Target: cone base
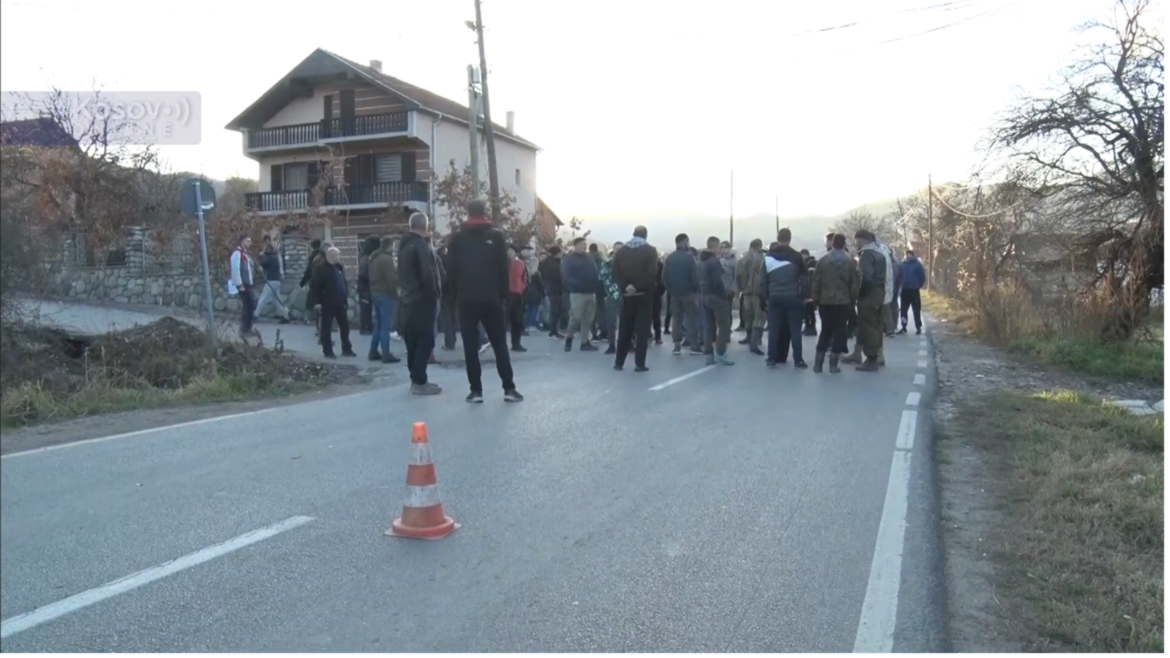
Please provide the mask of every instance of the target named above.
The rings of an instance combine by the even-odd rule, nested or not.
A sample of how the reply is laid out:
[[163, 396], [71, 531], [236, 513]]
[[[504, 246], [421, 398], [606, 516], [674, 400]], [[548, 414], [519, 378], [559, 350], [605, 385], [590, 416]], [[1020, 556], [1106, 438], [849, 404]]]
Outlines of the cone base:
[[394, 519], [391, 528], [383, 533], [387, 536], [431, 540], [436, 540], [444, 538], [460, 528], [460, 524], [456, 523], [451, 517], [445, 515], [443, 524], [431, 527], [414, 527], [402, 525], [402, 518]]

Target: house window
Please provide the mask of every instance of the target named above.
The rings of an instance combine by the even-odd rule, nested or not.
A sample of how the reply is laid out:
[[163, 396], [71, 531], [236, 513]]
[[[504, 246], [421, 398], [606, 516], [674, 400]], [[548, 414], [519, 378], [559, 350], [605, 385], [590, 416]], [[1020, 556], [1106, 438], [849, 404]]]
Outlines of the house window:
[[521, 170], [516, 168], [515, 173], [515, 184], [518, 188], [521, 184]]
[[272, 165], [271, 172], [270, 191], [276, 192], [285, 191], [297, 191], [311, 189], [318, 184], [320, 177], [320, 163], [314, 162], [306, 162], [304, 163], [289, 163]]
[[383, 183], [400, 182], [403, 180], [402, 175], [402, 162], [403, 158], [401, 154], [396, 153], [394, 154], [385, 154], [376, 156], [375, 163], [375, 183]]

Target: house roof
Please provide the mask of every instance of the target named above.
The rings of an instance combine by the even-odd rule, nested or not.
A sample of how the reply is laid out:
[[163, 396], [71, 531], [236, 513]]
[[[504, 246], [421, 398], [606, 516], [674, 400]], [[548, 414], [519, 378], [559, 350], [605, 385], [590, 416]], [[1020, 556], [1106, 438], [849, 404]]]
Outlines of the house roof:
[[545, 213], [552, 217], [555, 221], [556, 226], [560, 227], [564, 225], [564, 223], [549, 207], [538, 195], [537, 198], [537, 213]]
[[62, 127], [57, 121], [47, 117], [40, 118], [0, 122], [0, 144], [17, 146], [56, 147], [75, 147], [79, 145], [77, 139]]
[[[467, 126], [469, 110], [467, 106], [323, 49], [318, 48], [279, 81], [248, 108], [225, 127], [230, 130], [240, 130], [244, 128], [259, 128], [292, 100], [302, 94], [304, 89], [293, 82], [296, 78], [335, 74], [339, 73], [356, 75], [377, 87], [402, 98], [415, 109], [434, 115], [442, 115]], [[516, 135], [508, 133], [506, 129], [493, 121], [495, 136], [534, 150], [540, 150], [539, 146]]]

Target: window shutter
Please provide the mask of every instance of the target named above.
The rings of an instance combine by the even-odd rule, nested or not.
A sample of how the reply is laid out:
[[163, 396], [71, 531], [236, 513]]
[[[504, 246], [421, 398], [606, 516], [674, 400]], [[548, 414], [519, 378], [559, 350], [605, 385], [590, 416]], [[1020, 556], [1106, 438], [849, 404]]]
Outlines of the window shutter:
[[403, 161], [399, 154], [376, 155], [376, 177], [375, 182], [380, 183], [388, 183], [399, 182], [403, 180]]
[[320, 180], [320, 164], [316, 162], [312, 162], [308, 164], [307, 185], [307, 189], [314, 189], [318, 184]]
[[275, 192], [279, 192], [283, 191], [283, 165], [278, 164], [270, 166], [270, 191]]
[[415, 182], [417, 176], [416, 163], [417, 165], [416, 152], [410, 151], [401, 154], [401, 176], [400, 181], [408, 183]]

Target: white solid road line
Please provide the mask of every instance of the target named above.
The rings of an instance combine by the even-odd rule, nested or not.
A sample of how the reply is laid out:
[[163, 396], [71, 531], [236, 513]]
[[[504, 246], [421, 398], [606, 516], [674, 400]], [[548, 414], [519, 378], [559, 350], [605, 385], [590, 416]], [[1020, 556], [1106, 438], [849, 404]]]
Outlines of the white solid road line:
[[0, 638], [6, 638], [110, 598], [203, 563], [313, 521], [313, 517], [295, 516], [272, 525], [240, 535], [225, 542], [211, 546], [155, 567], [150, 568], [36, 609], [0, 622]]
[[707, 365], [692, 372], [669, 380], [648, 389], [650, 391], [658, 391], [696, 376], [702, 373], [720, 367], [716, 365]]
[[2, 455], [0, 459], [8, 459], [63, 449], [128, 438], [216, 422], [236, 419], [275, 411], [280, 408], [275, 407], [234, 414], [207, 418], [164, 426], [151, 428], [125, 433], [38, 448]]
[[908, 393], [906, 402], [906, 406], [914, 407], [918, 406], [921, 399], [921, 392], [913, 391]]
[[853, 649], [853, 653], [892, 653], [896, 626], [910, 477], [913, 439], [916, 429], [917, 411], [904, 411], [899, 429], [898, 442], [894, 451], [885, 501], [877, 535], [870, 574]]
[[914, 375], [913, 384], [921, 386], [926, 384], [926, 378], [925, 374], [919, 373]]

